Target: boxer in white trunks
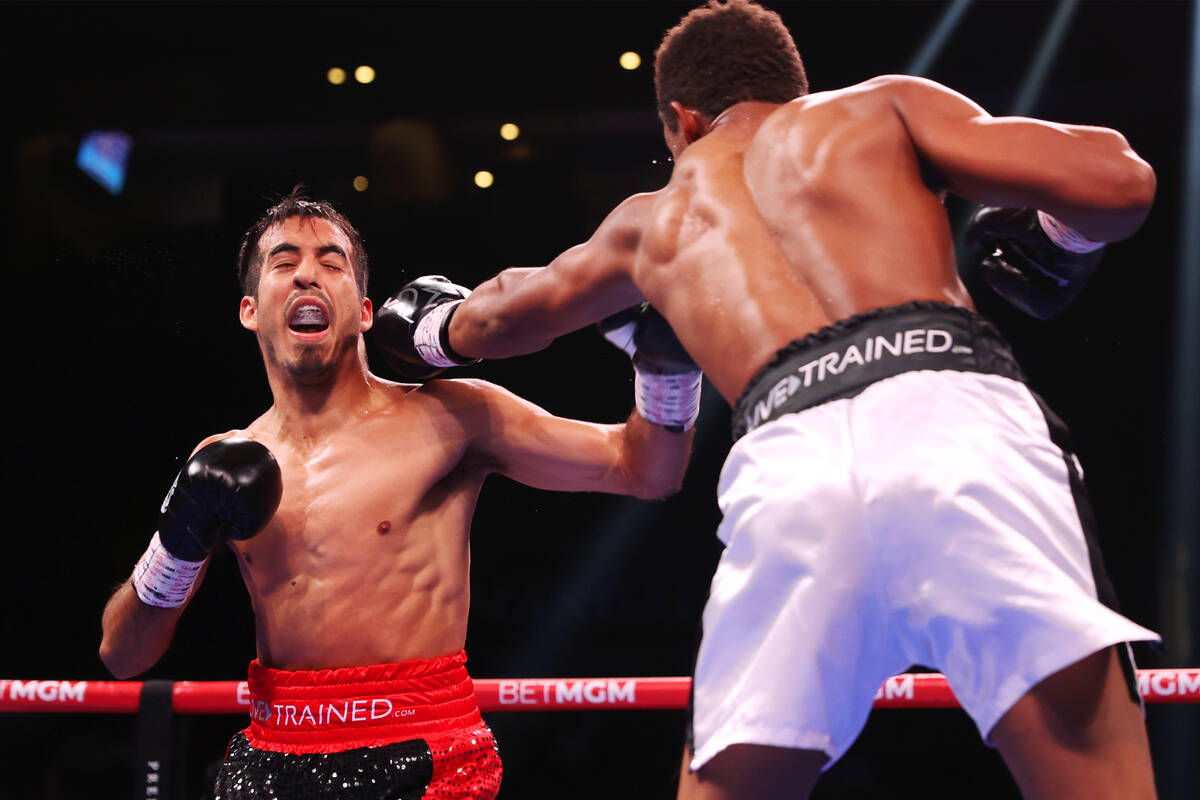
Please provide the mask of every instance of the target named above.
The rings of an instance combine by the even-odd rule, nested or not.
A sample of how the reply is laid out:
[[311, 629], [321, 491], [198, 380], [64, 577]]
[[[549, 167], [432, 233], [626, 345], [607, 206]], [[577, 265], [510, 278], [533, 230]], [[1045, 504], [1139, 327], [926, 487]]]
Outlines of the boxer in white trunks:
[[506, 270], [436, 318], [434, 361], [507, 357], [540, 349], [554, 338], [645, 298], [658, 310], [733, 410], [735, 442], [720, 478], [721, 539], [727, 546], [713, 579], [694, 678], [692, 734], [678, 791], [681, 799], [806, 797], [821, 772], [845, 752], [862, 727], [881, 679], [916, 662], [941, 670], [986, 740], [998, 749], [1026, 797], [1144, 798], [1155, 794], [1150, 756], [1126, 642], [1159, 638], [1120, 614], [1091, 537], [1092, 516], [1065, 429], [1026, 386], [1005, 342], [978, 313], [959, 278], [943, 194], [950, 191], [981, 205], [967, 230], [973, 256], [993, 289], [1039, 318], [1052, 316], [1073, 299], [1096, 268], [1105, 244], [1132, 236], [1149, 212], [1156, 189], [1155, 173], [1116, 130], [1019, 118], [998, 118], [944, 85], [908, 76], [882, 76], [839, 90], [808, 94], [805, 72], [791, 36], [777, 15], [746, 0], [714, 1], [691, 12], [665, 36], [655, 59], [658, 110], [675, 164], [666, 187], [621, 202], [589, 239], [540, 269]]

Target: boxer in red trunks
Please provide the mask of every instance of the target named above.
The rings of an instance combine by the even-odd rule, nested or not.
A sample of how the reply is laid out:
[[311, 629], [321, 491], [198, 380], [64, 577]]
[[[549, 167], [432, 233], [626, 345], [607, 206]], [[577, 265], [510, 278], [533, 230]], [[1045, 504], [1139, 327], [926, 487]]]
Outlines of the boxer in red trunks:
[[[560, 419], [492, 384], [474, 380], [436, 380], [418, 384], [385, 382], [368, 371], [363, 336], [376, 318], [366, 293], [367, 263], [360, 236], [345, 218], [328, 204], [307, 201], [294, 193], [272, 208], [247, 232], [239, 255], [240, 322], [258, 338], [274, 403], [246, 428], [212, 436], [200, 443], [163, 501], [158, 531], [130, 579], [117, 589], [104, 610], [100, 657], [116, 677], [132, 677], [151, 667], [165, 653], [181, 614], [203, 577], [212, 547], [222, 539], [233, 549], [255, 611], [257, 658], [250, 666], [251, 723], [231, 744], [215, 790], [218, 798], [494, 798], [502, 770], [490, 731], [480, 717], [463, 652], [469, 608], [469, 526], [483, 480], [493, 473], [548, 490], [611, 492], [654, 499], [677, 490], [687, 463], [694, 412], [682, 421], [646, 407], [618, 426]], [[456, 289], [428, 280], [401, 293], [380, 317], [405, 314], [404, 300]], [[380, 343], [388, 353], [413, 345], [389, 339]], [[403, 336], [403, 327], [389, 320], [386, 336]]]

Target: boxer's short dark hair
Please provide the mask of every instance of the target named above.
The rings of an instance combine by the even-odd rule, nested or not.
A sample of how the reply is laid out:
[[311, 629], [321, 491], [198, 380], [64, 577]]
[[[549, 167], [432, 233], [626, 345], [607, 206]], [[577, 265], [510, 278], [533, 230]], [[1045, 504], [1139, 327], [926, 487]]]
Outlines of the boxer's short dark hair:
[[243, 236], [237, 259], [237, 269], [238, 279], [243, 295], [256, 297], [262, 260], [258, 251], [258, 244], [264, 232], [273, 225], [294, 217], [304, 220], [312, 218], [324, 219], [335, 225], [347, 236], [352, 246], [350, 258], [360, 296], [367, 297], [368, 267], [367, 255], [361, 236], [348, 219], [327, 202], [310, 200], [305, 197], [303, 186], [298, 185], [286, 196], [266, 211]]
[[808, 86], [805, 71], [794, 41], [778, 14], [747, 0], [709, 0], [707, 5], [694, 9], [666, 34], [655, 55], [655, 85], [659, 115], [672, 132], [678, 126], [669, 104], [675, 100], [711, 119], [734, 104], [752, 100], [777, 103], [787, 102], [808, 92]]

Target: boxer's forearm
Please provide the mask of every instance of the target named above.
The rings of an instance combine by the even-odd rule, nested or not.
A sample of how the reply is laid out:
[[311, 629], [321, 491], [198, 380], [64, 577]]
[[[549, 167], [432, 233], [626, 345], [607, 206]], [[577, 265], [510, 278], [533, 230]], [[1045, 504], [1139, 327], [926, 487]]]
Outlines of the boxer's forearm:
[[101, 660], [114, 676], [121, 679], [130, 678], [147, 670], [158, 662], [168, 647], [183, 608], [169, 609], [148, 606], [139, 599], [130, 581], [126, 581], [111, 597], [103, 612], [102, 621], [103, 636], [99, 652]]
[[528, 313], [532, 298], [519, 291], [519, 286], [527, 278], [542, 268], [509, 268], [475, 288], [470, 297], [458, 306], [450, 323], [448, 332], [450, 347], [459, 355], [470, 358], [503, 358], [534, 352], [543, 349], [553, 341], [554, 335], [538, 329], [537, 315]]
[[1050, 189], [1042, 202], [1025, 204], [1045, 211], [1089, 239], [1099, 242], [1116, 242], [1127, 238], [1139, 230], [1148, 215], [1156, 193], [1156, 176], [1152, 167], [1135, 152], [1121, 133], [1113, 129], [1088, 126], [1060, 125], [1071, 138], [1067, 144], [1079, 152], [1071, 173]]
[[883, 76], [868, 83], [883, 96], [899, 116], [919, 155], [939, 174], [949, 190], [984, 206], [1036, 208], [1046, 212], [1089, 239], [1098, 242], [1118, 241], [1131, 235], [1142, 225], [1157, 189], [1153, 169], [1133, 151], [1123, 134], [1110, 128], [1059, 123], [1025, 117], [993, 117], [974, 101], [936, 82], [908, 76]]
[[635, 410], [623, 427], [622, 434], [622, 456], [631, 485], [629, 493], [646, 499], [661, 498], [677, 492], [681, 487], [690, 455], [694, 429], [679, 433], [670, 432], [665, 427], [648, 422]]

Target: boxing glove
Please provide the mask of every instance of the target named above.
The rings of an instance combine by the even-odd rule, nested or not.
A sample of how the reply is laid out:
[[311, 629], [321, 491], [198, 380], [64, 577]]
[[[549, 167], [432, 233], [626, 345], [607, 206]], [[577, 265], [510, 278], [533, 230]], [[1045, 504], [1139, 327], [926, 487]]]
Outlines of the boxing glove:
[[245, 540], [260, 532], [276, 511], [282, 495], [282, 480], [279, 466], [269, 449], [252, 439], [233, 437], [211, 443], [194, 454], [179, 473], [160, 507], [159, 526], [146, 553], [135, 569], [134, 586], [140, 598], [149, 605], [171, 608], [180, 606], [185, 601], [200, 570], [216, 543], [222, 539]]
[[373, 329], [373, 337], [389, 367], [403, 379], [418, 381], [429, 379], [450, 367], [474, 363], [478, 359], [467, 359], [457, 355], [448, 344], [448, 329], [453, 313], [459, 303], [470, 296], [470, 291], [441, 276], [423, 276], [410, 282], [386, 301], [376, 314]]
[[635, 371], [635, 406], [644, 418], [673, 432], [682, 432], [692, 428], [698, 416], [703, 374], [678, 340], [666, 319], [647, 302], [602, 319], [597, 326], [606, 339], [627, 353], [632, 359]]
[[978, 265], [984, 280], [1000, 295], [1017, 308], [1039, 319], [1048, 319], [1058, 314], [1073, 300], [1097, 269], [1103, 250], [1104, 243], [1091, 241], [1038, 209], [982, 207], [972, 215], [965, 233], [965, 244], [972, 262]]

